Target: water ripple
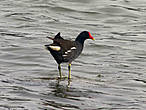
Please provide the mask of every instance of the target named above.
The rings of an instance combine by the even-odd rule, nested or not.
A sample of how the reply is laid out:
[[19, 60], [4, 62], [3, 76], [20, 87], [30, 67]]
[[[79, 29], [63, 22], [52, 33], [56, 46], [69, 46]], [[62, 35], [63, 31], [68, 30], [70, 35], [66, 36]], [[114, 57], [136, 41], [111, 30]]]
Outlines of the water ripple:
[[[145, 30], [146, 24], [145, 15], [146, 9], [146, 2], [143, 0], [139, 1], [121, 0], [56, 0], [24, 0], [18, 1], [14, 0], [8, 1], [1, 1], [0, 8], [0, 67], [0, 109], [28, 109], [32, 110], [53, 109], [63, 109], [67, 110], [70, 109], [93, 110], [98, 109], [137, 110], [145, 110], [146, 106], [146, 88], [145, 90], [146, 82], [145, 76], [146, 68], [146, 52], [144, 47], [146, 46]], [[72, 64], [71, 70], [72, 80], [67, 80], [68, 72], [67, 64], [62, 64], [62, 69], [63, 79], [59, 81], [58, 74], [57, 65], [50, 53], [44, 49], [44, 45], [52, 42], [45, 37], [48, 36], [53, 37], [58, 32], [62, 32], [61, 36], [66, 39], [74, 40], [79, 33], [84, 30], [90, 31], [92, 35], [97, 40], [93, 41], [88, 39], [85, 43], [85, 47], [79, 58], [75, 60]]]

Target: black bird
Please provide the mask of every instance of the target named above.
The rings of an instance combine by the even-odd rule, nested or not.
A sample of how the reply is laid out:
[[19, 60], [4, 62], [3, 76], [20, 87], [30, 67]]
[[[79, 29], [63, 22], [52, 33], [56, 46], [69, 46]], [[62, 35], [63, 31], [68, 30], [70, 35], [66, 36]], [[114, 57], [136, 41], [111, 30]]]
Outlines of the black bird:
[[91, 35], [89, 32], [85, 31], [84, 31], [80, 33], [75, 40], [76, 41], [72, 41], [64, 39], [60, 36], [60, 31], [54, 38], [48, 37], [46, 38], [48, 38], [54, 41], [52, 42], [54, 43], [47, 45], [45, 45], [46, 49], [49, 50], [52, 55], [58, 64], [58, 68], [60, 76], [60, 78], [62, 78], [61, 67], [61, 65], [60, 64], [64, 62], [68, 62], [69, 63], [68, 68], [69, 72], [68, 77], [69, 80], [71, 77], [71, 62], [75, 59], [81, 54], [82, 50], [83, 50], [84, 42], [86, 39], [90, 39], [95, 40]]

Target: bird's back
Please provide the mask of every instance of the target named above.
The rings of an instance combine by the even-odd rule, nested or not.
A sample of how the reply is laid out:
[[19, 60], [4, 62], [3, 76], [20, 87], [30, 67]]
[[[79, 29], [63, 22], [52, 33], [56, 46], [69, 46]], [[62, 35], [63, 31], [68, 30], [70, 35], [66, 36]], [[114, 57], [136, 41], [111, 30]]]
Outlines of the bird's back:
[[[82, 46], [79, 42], [72, 41], [63, 39], [60, 35], [57, 34], [55, 37], [56, 38], [49, 38], [53, 40], [53, 43], [49, 45], [45, 45], [46, 47], [50, 52], [54, 58], [57, 62], [59, 64], [63, 62], [67, 62], [71, 63], [73, 60], [79, 56], [81, 52], [83, 47]], [[56, 37], [57, 36], [59, 37]]]

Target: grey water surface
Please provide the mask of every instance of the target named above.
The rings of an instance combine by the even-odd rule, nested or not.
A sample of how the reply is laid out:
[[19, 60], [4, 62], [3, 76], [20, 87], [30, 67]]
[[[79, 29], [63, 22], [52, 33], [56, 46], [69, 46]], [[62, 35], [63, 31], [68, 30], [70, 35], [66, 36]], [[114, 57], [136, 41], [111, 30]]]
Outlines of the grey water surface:
[[[146, 0], [0, 0], [0, 110], [146, 110]], [[47, 50], [45, 50], [44, 45], [52, 42], [45, 37], [47, 36], [54, 37], [59, 32], [61, 32], [62, 37], [66, 39], [74, 40], [79, 33], [84, 30], [88, 30], [96, 40], [95, 41], [87, 40], [83, 51], [79, 58], [72, 63], [72, 78], [70, 82], [66, 79], [60, 81], [56, 79], [58, 75], [57, 65], [53, 58]], [[67, 64], [63, 64], [62, 69], [63, 75], [67, 76], [68, 72], [67, 68]]]

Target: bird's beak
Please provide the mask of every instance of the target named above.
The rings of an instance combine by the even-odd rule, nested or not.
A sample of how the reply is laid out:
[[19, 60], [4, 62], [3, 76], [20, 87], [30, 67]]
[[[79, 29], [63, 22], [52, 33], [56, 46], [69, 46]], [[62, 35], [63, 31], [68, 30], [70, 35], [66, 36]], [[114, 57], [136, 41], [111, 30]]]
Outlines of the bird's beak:
[[95, 40], [95, 38], [91, 36], [90, 35], [90, 39]]
[[89, 38], [93, 40], [95, 40], [94, 36], [93, 38], [90, 32], [89, 34]]

